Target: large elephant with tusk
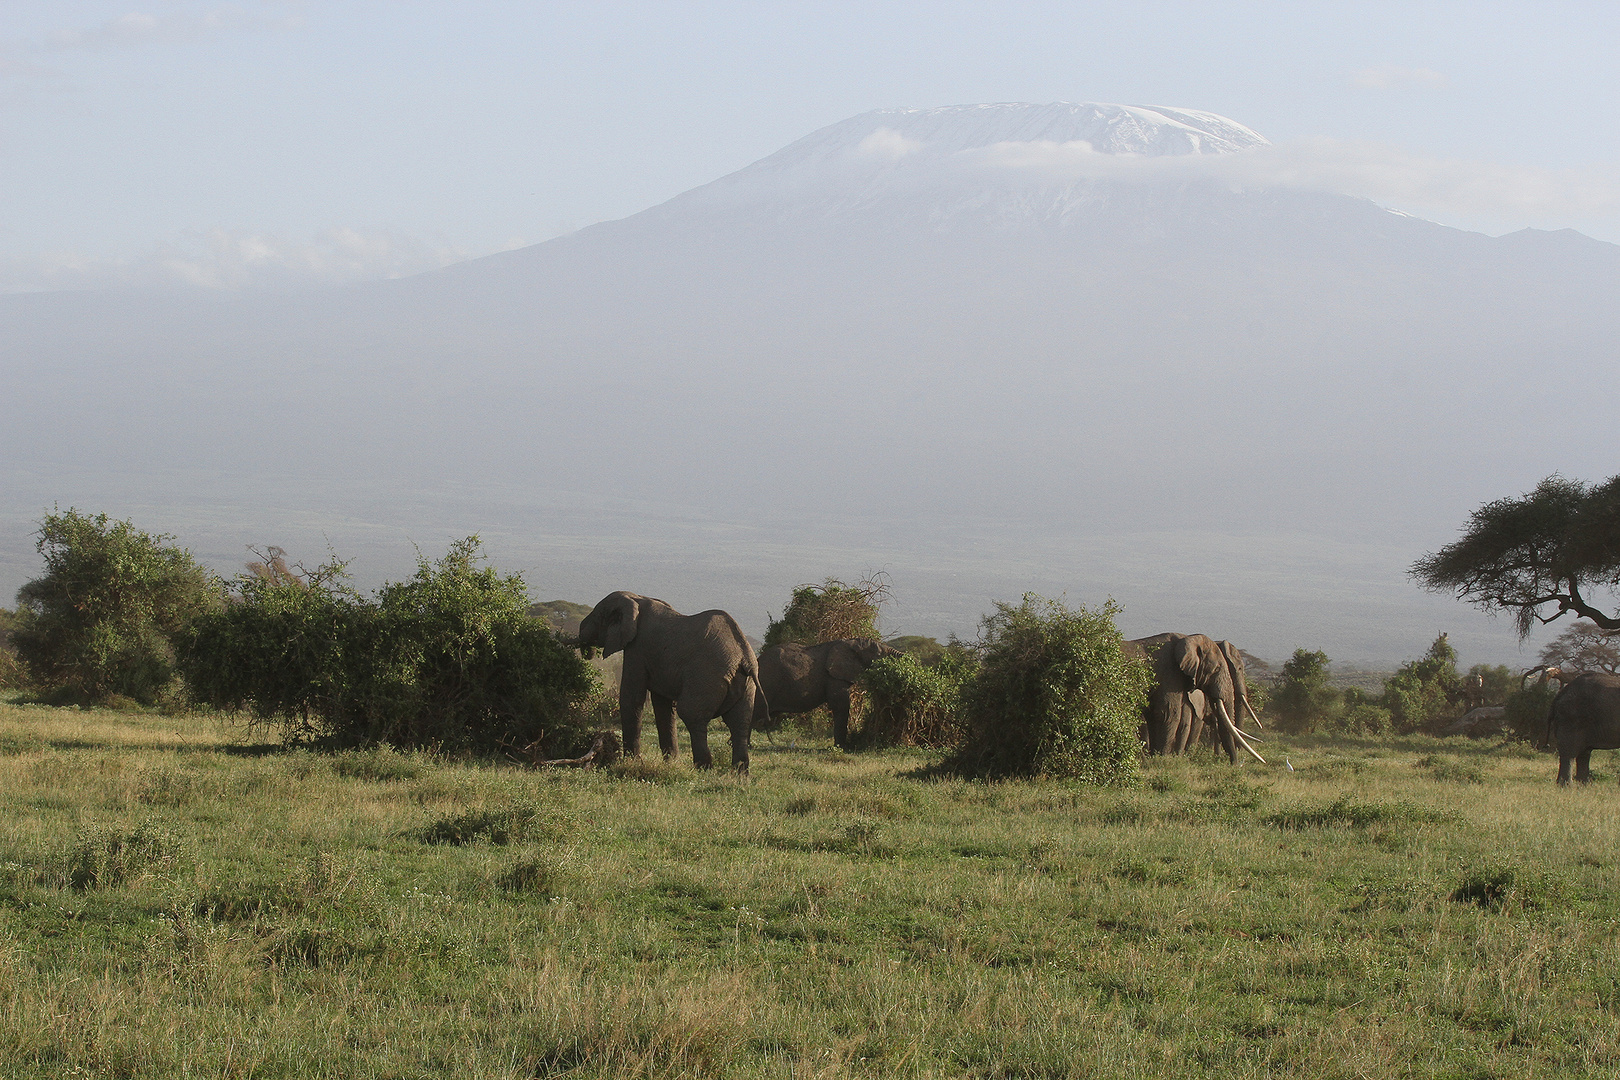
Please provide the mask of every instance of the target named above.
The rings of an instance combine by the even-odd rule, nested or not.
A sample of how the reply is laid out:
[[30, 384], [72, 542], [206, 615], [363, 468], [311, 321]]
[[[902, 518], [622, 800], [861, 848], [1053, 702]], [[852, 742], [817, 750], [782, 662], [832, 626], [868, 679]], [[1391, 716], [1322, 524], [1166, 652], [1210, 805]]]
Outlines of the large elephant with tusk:
[[1147, 659], [1155, 674], [1145, 718], [1148, 749], [1153, 754], [1180, 754], [1196, 742], [1206, 724], [1214, 725], [1218, 741], [1235, 765], [1239, 748], [1264, 763], [1250, 742], [1254, 737], [1240, 728], [1244, 710], [1259, 726], [1259, 720], [1250, 704], [1243, 661], [1237, 648], [1230, 642], [1216, 641], [1202, 634], [1167, 633], [1128, 642], [1128, 646]]

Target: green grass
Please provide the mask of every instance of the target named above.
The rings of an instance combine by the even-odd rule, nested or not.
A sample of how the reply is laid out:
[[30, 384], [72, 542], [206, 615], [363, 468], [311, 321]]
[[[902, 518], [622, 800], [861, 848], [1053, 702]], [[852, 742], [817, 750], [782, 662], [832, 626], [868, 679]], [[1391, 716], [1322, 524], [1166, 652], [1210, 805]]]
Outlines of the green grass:
[[1110, 791], [1049, 782], [983, 784], [919, 778], [933, 758], [915, 753], [845, 755], [806, 735], [756, 745], [752, 781], [644, 760], [599, 773], [439, 761], [422, 755], [288, 753], [209, 719], [0, 705], [0, 1076], [533, 1077], [1597, 1076], [1620, 1071], [1620, 792], [1613, 783], [1559, 791], [1551, 757], [1460, 740], [1276, 737], [1264, 749], [1276, 766], [1234, 769], [1210, 754], [1149, 763], [1141, 787]]

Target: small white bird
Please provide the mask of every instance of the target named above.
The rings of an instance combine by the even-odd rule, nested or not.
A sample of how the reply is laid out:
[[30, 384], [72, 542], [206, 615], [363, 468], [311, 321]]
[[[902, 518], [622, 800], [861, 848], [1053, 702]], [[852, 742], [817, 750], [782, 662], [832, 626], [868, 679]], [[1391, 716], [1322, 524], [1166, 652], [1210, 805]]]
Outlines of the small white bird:
[[1289, 771], [1291, 772], [1295, 771], [1293, 765], [1292, 767], [1291, 761], [1285, 758], [1285, 763]]

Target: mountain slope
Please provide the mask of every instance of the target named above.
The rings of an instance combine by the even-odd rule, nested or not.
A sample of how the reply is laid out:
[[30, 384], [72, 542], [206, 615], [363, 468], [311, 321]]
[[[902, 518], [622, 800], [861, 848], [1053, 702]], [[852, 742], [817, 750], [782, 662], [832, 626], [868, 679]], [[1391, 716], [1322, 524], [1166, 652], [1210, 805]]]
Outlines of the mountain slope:
[[[1211, 114], [1098, 106], [996, 106], [870, 113], [817, 133], [744, 170], [626, 220], [408, 280], [289, 296], [59, 295], [0, 299], [0, 374], [26, 408], [0, 435], [0, 451], [17, 471], [4, 499], [14, 547], [49, 499], [108, 508], [181, 533], [222, 564], [248, 541], [318, 549], [321, 535], [396, 577], [414, 539], [430, 554], [448, 537], [479, 529], [503, 563], [529, 567], [541, 592], [587, 600], [625, 586], [692, 608], [728, 606], [752, 629], [801, 581], [886, 567], [897, 580], [896, 630], [968, 632], [989, 601], [1033, 588], [1088, 601], [1116, 595], [1131, 630], [1205, 629], [1276, 657], [1303, 643], [1347, 659], [1400, 660], [1445, 627], [1466, 655], [1509, 657], [1511, 632], [1412, 589], [1402, 571], [1418, 553], [1447, 541], [1471, 507], [1557, 471], [1595, 478], [1613, 467], [1581, 427], [1547, 421], [1567, 413], [1573, 389], [1590, 416], [1614, 415], [1609, 360], [1620, 326], [1620, 249], [1573, 234], [1527, 232], [1497, 239], [1446, 228], [1337, 195], [1245, 189], [1193, 170], [1125, 174], [986, 167], [973, 155], [1062, 151], [1128, 161], [1228, 158], [1265, 145], [1260, 136]], [[27, 559], [0, 565], [16, 587]]]

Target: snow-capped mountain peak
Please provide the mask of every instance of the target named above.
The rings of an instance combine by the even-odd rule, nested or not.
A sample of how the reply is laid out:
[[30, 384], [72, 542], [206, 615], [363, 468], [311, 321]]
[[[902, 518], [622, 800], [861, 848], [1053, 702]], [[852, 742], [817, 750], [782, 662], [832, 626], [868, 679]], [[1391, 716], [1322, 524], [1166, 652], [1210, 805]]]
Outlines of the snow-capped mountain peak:
[[[1271, 145], [1263, 136], [1227, 118], [1208, 112], [1151, 106], [1059, 102], [1047, 104], [1006, 103], [873, 110], [819, 130], [738, 171], [674, 199], [654, 213], [706, 211], [749, 204], [775, 216], [822, 217], [901, 200], [886, 213], [907, 215], [921, 211], [937, 222], [968, 215], [1019, 221], [1058, 214], [1092, 185], [1074, 180], [1150, 167], [1146, 175], [1158, 175], [1155, 164], [1235, 154]], [[1046, 187], [1054, 177], [1067, 194], [1041, 210], [1028, 203], [1028, 191], [1020, 190], [1009, 210], [1009, 184], [1021, 189], [1030, 181]]]
[[942, 156], [1009, 143], [1086, 143], [1096, 153], [1151, 156], [1231, 153], [1270, 145], [1264, 137], [1236, 122], [1212, 113], [1154, 106], [1059, 102], [1048, 104], [1005, 103], [952, 106], [928, 109], [898, 108], [873, 110], [814, 132], [744, 170], [784, 171], [848, 155], [895, 159], [914, 154]]

